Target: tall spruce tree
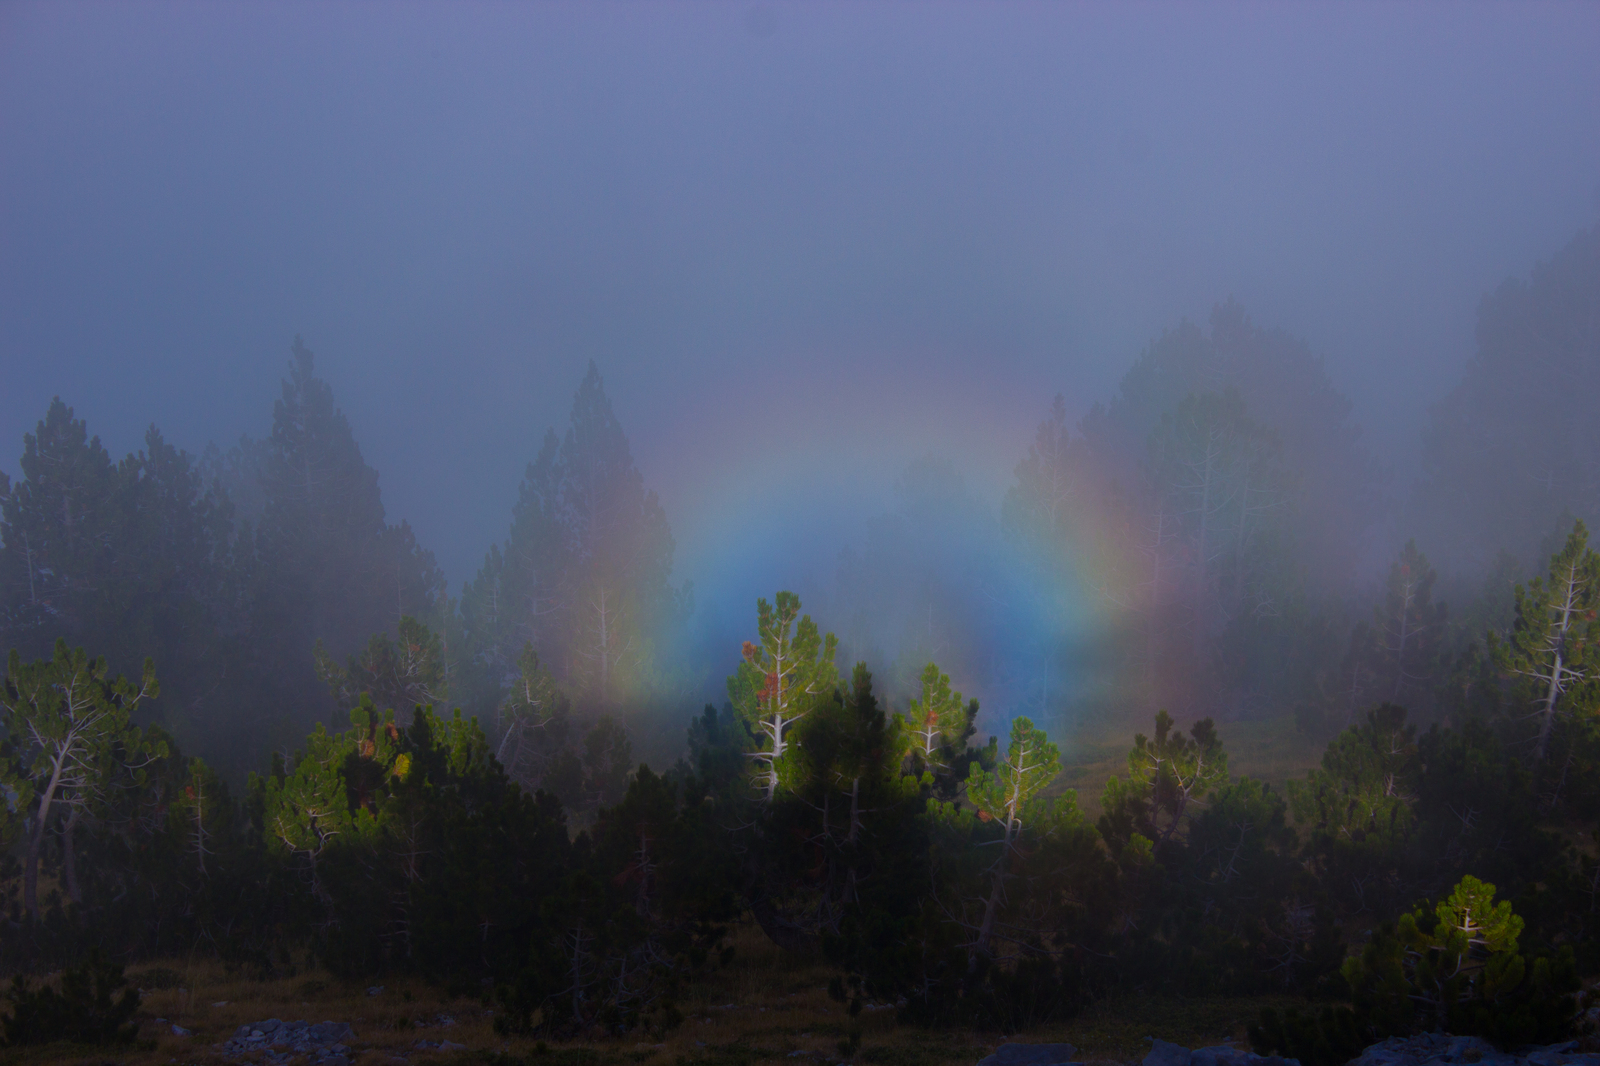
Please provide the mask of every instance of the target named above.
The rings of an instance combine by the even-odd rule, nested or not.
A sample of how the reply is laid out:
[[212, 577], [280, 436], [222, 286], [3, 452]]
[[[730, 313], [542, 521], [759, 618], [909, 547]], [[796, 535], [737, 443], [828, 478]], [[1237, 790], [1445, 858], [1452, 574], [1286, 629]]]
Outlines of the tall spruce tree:
[[1535, 561], [1543, 537], [1567, 514], [1592, 523], [1600, 516], [1600, 423], [1593, 414], [1600, 401], [1600, 224], [1581, 232], [1526, 279], [1510, 278], [1479, 303], [1475, 353], [1467, 361], [1460, 381], [1433, 410], [1423, 437], [1423, 477], [1413, 501], [1413, 523], [1439, 551], [1448, 566], [1486, 568], [1503, 549], [1524, 561]]
[[0, 556], [0, 578], [4, 583], [4, 638], [7, 644], [40, 656], [61, 636], [79, 640], [103, 622], [105, 592], [116, 584], [123, 519], [123, 477], [100, 442], [58, 397], [33, 434], [25, 434], [21, 468], [23, 477], [12, 487], [2, 507], [4, 551]]
[[657, 650], [687, 614], [689, 593], [670, 584], [674, 545], [659, 499], [646, 488], [596, 367], [591, 363], [574, 399], [569, 426], [563, 438], [548, 430], [538, 453], [525, 472], [507, 541], [490, 549], [483, 566], [461, 600], [464, 626], [478, 663], [500, 686], [511, 682], [521, 650], [531, 644], [582, 713], [590, 715], [623, 710], [657, 684], [660, 674]]
[[1423, 712], [1431, 698], [1446, 634], [1447, 612], [1445, 605], [1432, 600], [1437, 574], [1414, 542], [1409, 540], [1389, 572], [1384, 603], [1376, 610], [1373, 629], [1378, 680], [1382, 699]]
[[[346, 416], [336, 407], [330, 386], [315, 374], [313, 353], [296, 336], [288, 376], [274, 410], [273, 428], [261, 474], [265, 503], [254, 537], [254, 556], [250, 568], [253, 666], [264, 707], [298, 716], [277, 728], [301, 731], [315, 718], [326, 718], [332, 709], [316, 678], [314, 651], [320, 641], [330, 655], [341, 656], [356, 650], [375, 633], [392, 631], [406, 615], [430, 620], [443, 606], [444, 581], [431, 553], [418, 546], [408, 524], [386, 525], [377, 472], [365, 463]], [[240, 732], [258, 750], [270, 725], [255, 716]]]
[[1383, 511], [1384, 476], [1377, 462], [1360, 441], [1360, 428], [1352, 417], [1352, 402], [1339, 392], [1325, 370], [1323, 358], [1287, 331], [1257, 326], [1240, 303], [1231, 298], [1212, 309], [1208, 331], [1187, 321], [1153, 341], [1124, 377], [1111, 403], [1093, 408], [1081, 423], [1084, 437], [1099, 466], [1127, 484], [1135, 483], [1147, 440], [1191, 393], [1236, 391], [1252, 418], [1279, 441], [1283, 467], [1317, 492], [1306, 494], [1286, 522], [1296, 544], [1319, 564], [1308, 578], [1315, 593], [1339, 593], [1360, 565], [1366, 537]]
[[680, 617], [678, 594], [669, 582], [674, 547], [664, 513], [654, 493], [647, 490], [604, 389], [598, 369], [591, 363], [574, 399], [571, 422], [560, 451], [561, 485], [557, 503], [569, 550], [566, 666], [573, 688], [596, 708], [609, 709], [642, 688], [654, 667], [654, 644], [664, 625]]
[[135, 669], [148, 655], [158, 658], [173, 679], [152, 712], [187, 734], [225, 678], [242, 625], [239, 601], [231, 581], [231, 524], [229, 503], [215, 486], [208, 488], [192, 457], [166, 442], [154, 425], [145, 434], [145, 449], [113, 464], [99, 441], [58, 397], [25, 445], [22, 479], [0, 501], [0, 641], [41, 658], [58, 638], [100, 649], [114, 669]]
[[1231, 621], [1261, 611], [1272, 611], [1287, 590], [1276, 574], [1275, 533], [1282, 529], [1295, 501], [1295, 479], [1282, 463], [1282, 447], [1275, 433], [1250, 417], [1241, 395], [1231, 390], [1222, 394], [1199, 392], [1186, 397], [1151, 436], [1147, 472], [1155, 512], [1172, 517], [1178, 557], [1182, 562], [1197, 623], [1192, 630], [1197, 641], [1221, 631]]

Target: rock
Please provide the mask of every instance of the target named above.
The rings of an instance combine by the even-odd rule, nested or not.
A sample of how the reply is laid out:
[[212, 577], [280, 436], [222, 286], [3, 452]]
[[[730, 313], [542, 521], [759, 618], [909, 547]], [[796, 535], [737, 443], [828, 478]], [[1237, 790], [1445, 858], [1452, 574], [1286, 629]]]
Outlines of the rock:
[[1253, 1060], [1261, 1060], [1261, 1056], [1227, 1045], [1217, 1045], [1196, 1049], [1191, 1053], [1190, 1066], [1250, 1066]]
[[1006, 1043], [999, 1046], [994, 1053], [980, 1060], [977, 1066], [1062, 1066], [1072, 1062], [1077, 1049], [1071, 1044], [1040, 1044]]
[[1152, 1038], [1152, 1049], [1142, 1061], [1141, 1066], [1191, 1066], [1192, 1053], [1189, 1049], [1158, 1039]]
[[320, 1045], [329, 1045], [342, 1042], [355, 1035], [349, 1024], [329, 1021], [325, 1021], [309, 1028], [307, 1038]]
[[176, 1024], [170, 1026], [173, 1036], [188, 1037], [193, 1035], [191, 1030], [187, 1029]]
[[419, 1050], [436, 1050], [445, 1051], [466, 1050], [466, 1045], [449, 1041], [432, 1042], [425, 1040], [417, 1040], [412, 1047]]
[[[1600, 1066], [1600, 1054], [1580, 1053], [1577, 1040], [1541, 1047], [1525, 1047], [1513, 1052], [1502, 1051], [1479, 1037], [1426, 1033], [1410, 1037], [1395, 1037], [1369, 1046], [1346, 1066]], [[1298, 1060], [1274, 1056], [1266, 1057], [1225, 1045], [1190, 1050], [1161, 1040], [1152, 1040], [1152, 1049], [1141, 1066], [1299, 1066]]]
[[232, 1057], [246, 1052], [265, 1051], [265, 1061], [284, 1064], [293, 1056], [306, 1055], [321, 1066], [347, 1066], [349, 1049], [343, 1042], [356, 1036], [348, 1023], [326, 1021], [313, 1025], [304, 1020], [286, 1022], [270, 1019], [257, 1024], [241, 1026], [221, 1048], [225, 1056]]
[[375, 986], [370, 986], [365, 990], [365, 994], [369, 996], [376, 996], [381, 994], [384, 990], [384, 986], [380, 985], [373, 985]]
[[[1423, 1066], [1428, 1063], [1449, 1066], [1456, 1064], [1477, 1064], [1481, 1066], [1510, 1066], [1521, 1061], [1518, 1056], [1502, 1052], [1478, 1037], [1426, 1033], [1411, 1037], [1393, 1037], [1366, 1048], [1350, 1066]], [[1543, 1066], [1562, 1066], [1553, 1062]]]

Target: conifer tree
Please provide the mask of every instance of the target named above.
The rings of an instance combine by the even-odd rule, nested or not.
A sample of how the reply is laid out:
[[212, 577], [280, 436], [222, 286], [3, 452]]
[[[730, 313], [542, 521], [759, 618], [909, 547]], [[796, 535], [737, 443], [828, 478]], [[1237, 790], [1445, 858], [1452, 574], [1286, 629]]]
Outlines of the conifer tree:
[[78, 639], [99, 620], [98, 592], [114, 585], [121, 520], [120, 475], [97, 436], [90, 438], [85, 424], [57, 396], [34, 433], [25, 435], [21, 467], [23, 475], [3, 501], [3, 540], [4, 622], [6, 643], [43, 655], [57, 635]]
[[569, 711], [567, 699], [530, 644], [526, 644], [518, 660], [519, 676], [509, 687], [497, 710], [496, 729], [500, 736], [495, 756], [508, 775], [530, 793], [541, 785], [553, 759], [567, 741]]
[[1281, 462], [1281, 446], [1273, 432], [1251, 419], [1238, 392], [1193, 394], [1185, 398], [1151, 437], [1148, 473], [1159, 510], [1176, 517], [1189, 563], [1192, 593], [1202, 618], [1196, 634], [1214, 632], [1228, 621], [1269, 604], [1280, 591], [1264, 581], [1269, 565], [1262, 555], [1265, 535], [1274, 523], [1280, 523], [1291, 496], [1292, 482]]
[[1600, 519], [1600, 425], [1594, 417], [1600, 390], [1600, 225], [1590, 225], [1524, 278], [1510, 278], [1483, 297], [1478, 306], [1474, 350], [1466, 360], [1459, 381], [1433, 409], [1423, 432], [1422, 477], [1411, 509], [1417, 526], [1452, 569], [1489, 566], [1500, 550], [1522, 559], [1539, 558], [1541, 541], [1568, 511], [1588, 523]]
[[1515, 623], [1502, 641], [1492, 630], [1489, 635], [1490, 653], [1498, 668], [1520, 680], [1525, 717], [1534, 723], [1533, 753], [1536, 764], [1546, 760], [1552, 737], [1561, 720], [1594, 703], [1593, 682], [1600, 674], [1600, 623], [1596, 617], [1600, 604], [1600, 556], [1588, 547], [1586, 525], [1577, 521], [1562, 548], [1551, 560], [1547, 579], [1535, 578], [1515, 591]]
[[228, 671], [244, 618], [229, 581], [231, 525], [227, 501], [205, 485], [190, 456], [168, 444], [153, 425], [145, 435], [145, 449], [114, 463], [72, 410], [56, 399], [34, 434], [25, 435], [24, 476], [0, 501], [0, 638], [28, 655], [47, 656], [56, 638], [99, 649], [113, 669], [136, 669], [146, 656], [158, 657], [173, 680], [154, 713], [182, 727], [191, 725], [207, 695], [216, 690]]
[[907, 717], [919, 757], [925, 767], [931, 770], [939, 767], [942, 749], [964, 743], [971, 723], [963, 704], [962, 693], [951, 689], [949, 677], [941, 672], [936, 664], [931, 662], [923, 669], [921, 695], [910, 702]]
[[499, 674], [502, 685], [512, 678], [517, 651], [531, 642], [581, 709], [595, 713], [620, 710], [656, 683], [660, 673], [655, 650], [687, 613], [688, 593], [669, 584], [674, 544], [656, 494], [647, 490], [596, 367], [591, 363], [574, 399], [569, 426], [563, 438], [547, 431], [536, 458], [526, 469], [506, 544], [493, 548], [461, 603], [467, 629], [485, 669]]
[[255, 535], [250, 577], [255, 637], [252, 649], [263, 708], [294, 706], [303, 715], [327, 704], [317, 689], [314, 667], [316, 643], [322, 642], [328, 655], [340, 657], [360, 647], [373, 634], [392, 630], [404, 616], [430, 618], [443, 607], [443, 578], [430, 553], [417, 544], [408, 524], [386, 525], [377, 472], [365, 463], [346, 416], [336, 407], [331, 387], [316, 375], [313, 354], [296, 336], [289, 376], [274, 409], [274, 424], [261, 473], [266, 503]]
[[1112, 777], [1105, 786], [1102, 801], [1101, 833], [1117, 852], [1136, 835], [1162, 848], [1185, 833], [1199, 806], [1211, 792], [1228, 781], [1227, 756], [1211, 718], [1197, 721], [1187, 734], [1174, 730], [1175, 720], [1164, 709], [1157, 714], [1153, 735], [1136, 734], [1134, 746], [1128, 753], [1128, 779]]
[[968, 774], [967, 797], [982, 818], [996, 822], [1001, 829], [1000, 850], [991, 868], [989, 892], [973, 946], [972, 964], [990, 952], [1000, 905], [1025, 821], [1034, 815], [1034, 799], [1056, 776], [1060, 769], [1059, 750], [1028, 718], [1014, 718], [1006, 756], [989, 771], [974, 762]]
[[1257, 326], [1240, 303], [1230, 298], [1212, 309], [1207, 328], [1187, 320], [1153, 341], [1123, 378], [1113, 399], [1084, 418], [1082, 428], [1088, 449], [1109, 474], [1130, 485], [1138, 480], [1138, 466], [1151, 436], [1190, 394], [1236, 392], [1254, 422], [1279, 442], [1281, 465], [1300, 483], [1317, 489], [1297, 497], [1292, 513], [1274, 514], [1274, 520], [1318, 565], [1308, 578], [1315, 592], [1337, 592], [1358, 570], [1362, 537], [1380, 515], [1382, 475], [1374, 457], [1362, 445], [1351, 401], [1336, 389], [1325, 368], [1324, 359], [1287, 331]]
[[752, 757], [760, 767], [754, 778], [767, 804], [774, 802], [788, 766], [789, 731], [832, 693], [836, 678], [835, 656], [837, 641], [833, 634], [822, 635], [809, 615], [800, 615], [800, 600], [793, 592], [778, 592], [774, 606], [764, 599], [758, 600], [758, 642], [744, 642], [739, 670], [727, 679], [730, 700], [759, 744]]
[[1378, 671], [1384, 690], [1381, 695], [1389, 702], [1405, 705], [1427, 698], [1433, 684], [1443, 641], [1446, 635], [1447, 612], [1444, 604], [1434, 602], [1432, 596], [1437, 574], [1413, 541], [1408, 541], [1399, 558], [1391, 567], [1387, 583], [1385, 601], [1375, 612], [1373, 632], [1375, 639]]
[[68, 880], [75, 882], [73, 833], [76, 827], [117, 783], [121, 770], [137, 775], [148, 762], [165, 755], [164, 745], [148, 746], [130, 718], [135, 706], [159, 692], [152, 661], [146, 661], [143, 677], [137, 685], [122, 677], [107, 680], [105, 658], [90, 659], [82, 649], [70, 650], [64, 640], [58, 640], [53, 658], [24, 664], [18, 651], [12, 650], [0, 699], [0, 726], [10, 742], [15, 779], [7, 784], [30, 813], [23, 871], [23, 906], [31, 919], [39, 919], [37, 891], [39, 861], [44, 837], [64, 810], [63, 844]]

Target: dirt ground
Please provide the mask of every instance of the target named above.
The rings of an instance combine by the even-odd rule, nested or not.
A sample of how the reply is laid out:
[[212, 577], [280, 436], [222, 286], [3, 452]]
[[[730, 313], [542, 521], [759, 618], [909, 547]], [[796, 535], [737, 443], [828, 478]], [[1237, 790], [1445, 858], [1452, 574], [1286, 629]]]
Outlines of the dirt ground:
[[[452, 998], [420, 981], [387, 979], [376, 996], [316, 970], [280, 980], [256, 981], [229, 974], [216, 962], [171, 960], [132, 967], [128, 973], [134, 985], [158, 968], [176, 973], [180, 986], [146, 991], [140, 1011], [140, 1043], [133, 1047], [95, 1048], [54, 1045], [0, 1053], [8, 1065], [79, 1064], [83, 1066], [210, 1066], [248, 1062], [259, 1056], [224, 1057], [221, 1046], [240, 1025], [269, 1019], [348, 1022], [356, 1032], [347, 1042], [356, 1066], [478, 1062], [500, 1066], [794, 1066], [848, 1063], [870, 1066], [971, 1066], [1005, 1039], [1074, 1043], [1085, 1062], [1129, 1062], [1141, 1059], [1152, 1036], [1191, 1046], [1243, 1041], [1245, 1025], [1274, 999], [1173, 1000], [1141, 997], [1099, 1002], [1068, 1022], [1010, 1036], [959, 1029], [933, 1030], [897, 1024], [892, 1006], [870, 1003], [860, 1014], [861, 1045], [850, 1055], [840, 1050], [851, 1025], [843, 1007], [826, 996], [829, 969], [821, 965], [797, 965], [749, 925], [735, 930], [735, 958], [726, 966], [685, 987], [677, 1003], [686, 1020], [676, 1030], [657, 1036], [627, 1036], [564, 1042], [502, 1037], [494, 1033], [491, 1009], [476, 999]], [[445, 1050], [420, 1046], [446, 1041], [464, 1048]], [[193, 1032], [191, 1036], [173, 1035], [173, 1024]]]

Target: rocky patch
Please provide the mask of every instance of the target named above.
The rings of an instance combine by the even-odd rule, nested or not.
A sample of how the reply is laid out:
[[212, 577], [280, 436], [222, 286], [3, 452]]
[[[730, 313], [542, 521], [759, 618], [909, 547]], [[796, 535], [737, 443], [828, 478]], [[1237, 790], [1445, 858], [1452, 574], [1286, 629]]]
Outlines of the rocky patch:
[[224, 1055], [229, 1058], [260, 1053], [259, 1061], [281, 1066], [295, 1056], [307, 1056], [309, 1062], [321, 1066], [348, 1066], [351, 1057], [347, 1042], [355, 1036], [351, 1027], [345, 1023], [326, 1021], [314, 1025], [302, 1020], [286, 1022], [274, 1018], [265, 1021], [240, 1026], [232, 1038], [220, 1046]]

